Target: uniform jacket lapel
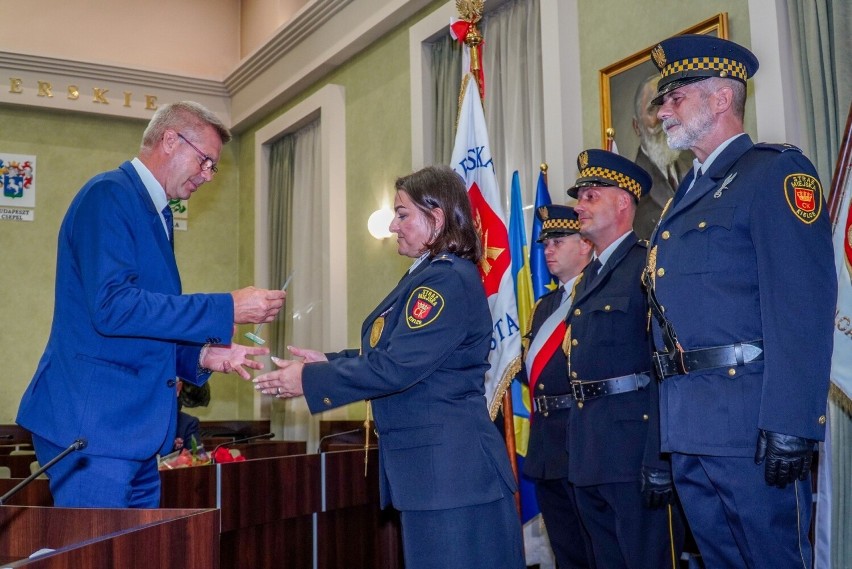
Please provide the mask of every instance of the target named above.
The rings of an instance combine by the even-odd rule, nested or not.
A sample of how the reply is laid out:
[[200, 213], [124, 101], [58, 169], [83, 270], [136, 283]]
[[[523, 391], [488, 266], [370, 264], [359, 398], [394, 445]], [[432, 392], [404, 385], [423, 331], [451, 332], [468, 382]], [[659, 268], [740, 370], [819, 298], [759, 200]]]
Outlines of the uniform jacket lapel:
[[734, 163], [754, 145], [748, 135], [743, 135], [734, 140], [712, 163], [708, 171], [698, 179], [693, 187], [684, 195], [680, 193], [686, 191], [692, 179], [691, 175], [686, 178], [678, 189], [681, 198], [675, 200], [667, 217], [676, 215], [699, 200], [708, 193], [717, 189], [724, 181]]
[[607, 280], [608, 276], [627, 254], [637, 243], [638, 239], [635, 233], [631, 231], [629, 235], [627, 236], [610, 256], [600, 270], [597, 276], [591, 276], [587, 274], [589, 267], [584, 270], [583, 278], [584, 282], [588, 277], [592, 279], [583, 289], [574, 300], [574, 305], [578, 305], [587, 297], [604, 284]]

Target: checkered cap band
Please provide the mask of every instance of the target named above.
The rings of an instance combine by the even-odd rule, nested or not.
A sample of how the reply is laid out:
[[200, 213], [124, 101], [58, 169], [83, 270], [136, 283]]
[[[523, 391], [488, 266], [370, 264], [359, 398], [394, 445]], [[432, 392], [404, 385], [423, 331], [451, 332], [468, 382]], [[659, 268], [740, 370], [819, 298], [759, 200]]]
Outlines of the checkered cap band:
[[745, 82], [748, 77], [746, 66], [742, 63], [725, 58], [717, 57], [697, 57], [674, 62], [668, 65], [661, 70], [661, 77], [665, 78], [677, 73], [692, 71], [710, 71], [725, 72], [729, 77], [738, 79]]
[[610, 180], [616, 183], [619, 187], [633, 194], [637, 199], [641, 198], [642, 192], [641, 184], [632, 178], [620, 172], [606, 168], [600, 167], [590, 167], [580, 171], [580, 178], [602, 178]]
[[549, 219], [542, 222], [542, 232], [559, 230], [579, 232], [580, 228], [579, 221], [574, 219]]

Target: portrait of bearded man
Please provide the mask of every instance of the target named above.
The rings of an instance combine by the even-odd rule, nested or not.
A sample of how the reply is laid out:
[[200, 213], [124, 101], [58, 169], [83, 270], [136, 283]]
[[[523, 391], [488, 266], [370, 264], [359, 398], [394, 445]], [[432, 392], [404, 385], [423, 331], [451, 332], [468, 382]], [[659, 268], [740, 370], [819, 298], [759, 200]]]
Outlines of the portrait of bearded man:
[[672, 198], [679, 183], [692, 166], [693, 155], [690, 151], [674, 150], [669, 147], [660, 121], [656, 115], [658, 106], [651, 103], [657, 91], [657, 84], [660, 78], [659, 74], [653, 74], [638, 84], [633, 101], [634, 110], [632, 122], [633, 130], [640, 142], [634, 162], [650, 174], [653, 181], [650, 192], [642, 197], [638, 204], [633, 226], [640, 239], [649, 239], [659, 219], [665, 204]]

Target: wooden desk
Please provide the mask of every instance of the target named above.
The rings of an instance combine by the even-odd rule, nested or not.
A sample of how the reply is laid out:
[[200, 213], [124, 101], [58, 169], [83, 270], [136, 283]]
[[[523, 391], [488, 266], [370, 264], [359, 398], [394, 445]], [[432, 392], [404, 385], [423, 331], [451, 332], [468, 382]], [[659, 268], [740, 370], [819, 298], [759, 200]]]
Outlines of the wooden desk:
[[[215, 510], [183, 510], [79, 509], [3, 506], [0, 510], [0, 560], [6, 567], [42, 569], [113, 569], [117, 567], [124, 569], [219, 569], [218, 534], [219, 512]], [[43, 548], [50, 548], [56, 551], [29, 560], [28, 555]]]
[[221, 567], [225, 569], [248, 567], [260, 569], [286, 567], [333, 569], [340, 567], [351, 569], [393, 569], [403, 566], [398, 517], [395, 512], [383, 512], [378, 509], [377, 451], [370, 451], [368, 475], [364, 476], [364, 453], [359, 450], [318, 455], [301, 455], [259, 459], [242, 462], [162, 471], [161, 507], [205, 508], [218, 506], [221, 510]]
[[0, 466], [6, 466], [10, 468], [12, 478], [25, 478], [31, 474], [30, 465], [37, 457], [33, 454], [26, 454], [24, 455], [0, 455]]

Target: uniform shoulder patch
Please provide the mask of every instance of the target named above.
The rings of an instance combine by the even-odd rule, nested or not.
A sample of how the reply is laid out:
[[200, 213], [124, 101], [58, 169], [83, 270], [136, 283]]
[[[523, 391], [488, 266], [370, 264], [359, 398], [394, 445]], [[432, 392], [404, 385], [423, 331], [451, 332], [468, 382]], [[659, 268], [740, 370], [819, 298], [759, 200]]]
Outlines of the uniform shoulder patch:
[[811, 224], [818, 219], [822, 211], [823, 199], [822, 187], [818, 179], [810, 174], [802, 173], [795, 173], [787, 176], [784, 181], [784, 191], [786, 200], [793, 214], [801, 221], [807, 224]]
[[756, 143], [753, 147], [760, 149], [773, 150], [777, 152], [796, 151], [802, 154], [802, 150], [796, 146], [788, 143]]
[[406, 303], [406, 323], [410, 329], [416, 329], [424, 327], [435, 321], [443, 310], [445, 303], [444, 299], [440, 293], [428, 287], [420, 286], [413, 290]]

